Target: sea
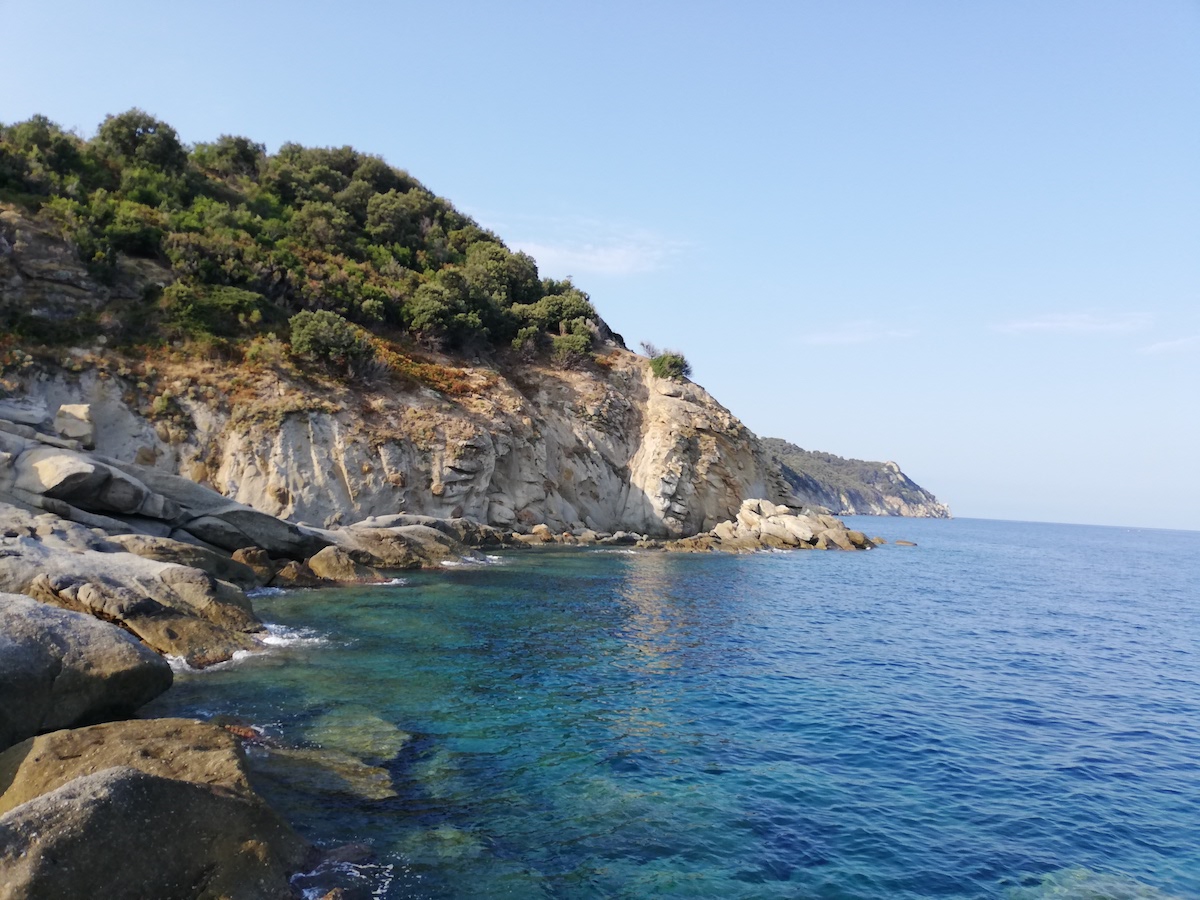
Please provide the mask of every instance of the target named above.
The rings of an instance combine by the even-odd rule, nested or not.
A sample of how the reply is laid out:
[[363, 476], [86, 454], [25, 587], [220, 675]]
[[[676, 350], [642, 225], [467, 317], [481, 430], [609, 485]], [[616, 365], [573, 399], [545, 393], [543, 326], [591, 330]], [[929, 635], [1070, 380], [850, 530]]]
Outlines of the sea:
[[146, 714], [192, 716], [251, 729], [248, 757], [255, 786], [303, 834], [323, 849], [358, 843], [293, 883], [308, 898], [341, 886], [346, 898], [785, 898], [1089, 898], [1200, 898], [1200, 532], [993, 521], [848, 517], [847, 524], [888, 542], [868, 552], [808, 551], [688, 555], [614, 548], [525, 550], [411, 575], [385, 586], [263, 593], [254, 602], [273, 632], [271, 650], [200, 672], [184, 672]]

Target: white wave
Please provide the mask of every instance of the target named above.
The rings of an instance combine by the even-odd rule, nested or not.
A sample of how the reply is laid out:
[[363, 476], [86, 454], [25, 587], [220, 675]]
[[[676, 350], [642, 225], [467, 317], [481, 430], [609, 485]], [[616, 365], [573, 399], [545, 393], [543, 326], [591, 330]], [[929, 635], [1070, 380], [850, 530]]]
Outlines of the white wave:
[[303, 883], [311, 879], [322, 879], [333, 873], [358, 881], [366, 881], [370, 885], [371, 897], [382, 898], [386, 896], [395, 878], [395, 863], [385, 863], [324, 862], [312, 871], [293, 875], [290, 880], [291, 884], [300, 887], [301, 896], [307, 900], [319, 900], [330, 891], [327, 883], [314, 887], [304, 887]]
[[380, 582], [377, 586], [402, 586], [408, 583], [407, 579], [401, 577], [397, 577], [384, 582]]
[[489, 565], [505, 565], [506, 561], [502, 557], [495, 555], [486, 555], [482, 557], [461, 557], [455, 560], [443, 560], [439, 565], [450, 568], [464, 566]]
[[259, 587], [246, 592], [246, 597], [252, 599], [264, 597], [275, 596], [281, 595], [285, 593], [285, 589], [278, 587]]
[[191, 666], [184, 657], [167, 654], [165, 657], [172, 670], [177, 673], [205, 673], [227, 669], [240, 662], [255, 655], [262, 651], [246, 650], [237, 650], [230, 659], [202, 668], [196, 668]]
[[292, 627], [274, 623], [263, 623], [268, 634], [264, 637], [260, 637], [258, 641], [269, 647], [321, 646], [329, 643], [328, 638], [318, 633], [315, 629], [298, 627]]

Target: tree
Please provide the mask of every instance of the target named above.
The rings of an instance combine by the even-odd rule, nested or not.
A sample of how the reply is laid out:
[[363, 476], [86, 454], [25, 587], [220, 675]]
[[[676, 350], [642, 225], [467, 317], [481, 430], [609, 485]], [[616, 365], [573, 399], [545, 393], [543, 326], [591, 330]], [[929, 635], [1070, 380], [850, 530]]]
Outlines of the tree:
[[187, 154], [175, 130], [137, 107], [117, 116], [108, 116], [100, 127], [96, 140], [107, 154], [124, 164], [140, 163], [156, 167], [169, 172], [182, 172], [187, 163]]
[[398, 244], [418, 250], [423, 231], [423, 224], [429, 213], [428, 196], [416, 189], [401, 193], [393, 189], [370, 198], [367, 205], [366, 230], [371, 239], [377, 243]]
[[253, 177], [257, 177], [260, 166], [266, 158], [266, 149], [264, 145], [239, 136], [222, 135], [216, 142], [197, 144], [192, 155], [197, 164], [203, 168], [219, 174]]
[[311, 201], [304, 204], [293, 216], [289, 225], [290, 232], [308, 246], [333, 252], [346, 249], [352, 244], [354, 223], [351, 217], [332, 203]]

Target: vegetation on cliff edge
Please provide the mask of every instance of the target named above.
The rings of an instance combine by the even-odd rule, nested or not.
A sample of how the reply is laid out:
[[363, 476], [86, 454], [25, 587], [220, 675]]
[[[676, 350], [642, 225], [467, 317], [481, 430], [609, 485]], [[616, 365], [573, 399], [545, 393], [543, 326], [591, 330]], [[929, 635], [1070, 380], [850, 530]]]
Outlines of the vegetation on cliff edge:
[[[106, 119], [88, 141], [39, 116], [0, 128], [0, 200], [17, 203], [52, 220], [77, 249], [95, 280], [109, 284], [119, 278], [121, 256], [153, 259], [172, 270], [173, 281], [127, 313], [131, 320], [120, 334], [127, 342], [211, 341], [243, 347], [289, 329], [294, 350], [343, 364], [371, 353], [371, 334], [401, 337], [431, 349], [470, 353], [511, 346], [526, 355], [547, 353], [564, 365], [590, 353], [597, 339], [611, 336], [585, 293], [568, 281], [540, 277], [534, 259], [516, 251], [402, 170], [352, 148], [309, 148], [288, 142], [271, 156], [263, 145], [236, 135], [186, 147], [170, 125], [136, 109]], [[78, 341], [93, 324], [82, 319], [60, 329], [0, 310], [3, 330], [47, 343]]]

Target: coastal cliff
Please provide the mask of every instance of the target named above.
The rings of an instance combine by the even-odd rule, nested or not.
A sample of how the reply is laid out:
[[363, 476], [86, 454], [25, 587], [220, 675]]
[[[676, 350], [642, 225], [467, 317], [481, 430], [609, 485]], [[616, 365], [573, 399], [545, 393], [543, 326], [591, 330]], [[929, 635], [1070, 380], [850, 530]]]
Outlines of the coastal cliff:
[[57, 359], [11, 347], [2, 361], [7, 403], [0, 416], [36, 427], [47, 426], [61, 407], [87, 407], [87, 443], [106, 456], [183, 475], [264, 512], [319, 526], [401, 512], [468, 519], [521, 530], [542, 522], [554, 529], [627, 530], [665, 538], [703, 532], [734, 516], [746, 497], [783, 498], [784, 486], [750, 430], [697, 384], [655, 377], [647, 360], [609, 340], [598, 345], [592, 357], [569, 366], [497, 353], [487, 360], [414, 347], [388, 352], [393, 368], [350, 379], [293, 359], [271, 338], [240, 359], [172, 347], [115, 350], [111, 310], [174, 282], [173, 271], [151, 260], [120, 258], [113, 283], [101, 285], [49, 223], [0, 206], [0, 271], [4, 310], [10, 319], [68, 325], [85, 319], [94, 324], [88, 340], [60, 349]]
[[760, 445], [779, 467], [780, 474], [789, 487], [794, 503], [825, 508], [835, 515], [871, 515], [951, 518], [950, 508], [905, 475], [895, 462], [874, 462], [844, 458], [828, 453], [804, 450], [796, 445], [777, 438], [763, 438]]

